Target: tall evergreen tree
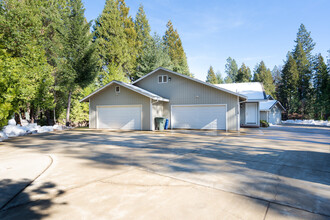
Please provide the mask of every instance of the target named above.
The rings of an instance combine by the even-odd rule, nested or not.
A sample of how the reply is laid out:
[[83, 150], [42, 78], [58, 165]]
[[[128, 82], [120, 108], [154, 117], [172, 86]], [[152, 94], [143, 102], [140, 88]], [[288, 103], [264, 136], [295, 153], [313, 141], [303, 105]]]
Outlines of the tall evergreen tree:
[[272, 71], [273, 82], [275, 83], [276, 86], [280, 81], [281, 79], [281, 67], [279, 67], [275, 65]]
[[146, 47], [144, 48], [143, 53], [139, 58], [139, 68], [137, 69], [136, 76], [135, 80], [154, 70], [159, 67], [163, 67], [168, 69], [172, 69], [172, 65], [171, 60], [166, 49], [164, 46], [163, 40], [156, 33], [151, 40], [151, 41], [147, 43]]
[[321, 54], [318, 54], [315, 60], [314, 67], [315, 74], [314, 79], [315, 93], [316, 99], [315, 104], [314, 106], [316, 119], [327, 119], [330, 115], [330, 109], [329, 105], [330, 101], [330, 78], [329, 73], [327, 69], [327, 67]]
[[113, 80], [128, 81], [134, 71], [137, 48], [136, 45], [136, 34], [133, 21], [128, 16], [128, 8], [125, 6], [123, 1], [117, 0], [107, 0], [101, 15], [96, 19], [94, 27], [94, 39], [97, 45], [97, 53], [100, 55], [99, 64], [101, 71], [99, 74], [100, 81], [103, 85]]
[[294, 52], [294, 57], [296, 61], [299, 74], [298, 93], [298, 98], [300, 101], [300, 105], [298, 111], [301, 113], [306, 117], [311, 117], [313, 113], [313, 100], [312, 79], [312, 71], [310, 63], [300, 41], [299, 40]]
[[142, 5], [140, 5], [137, 14], [135, 18], [135, 30], [137, 34], [138, 50], [138, 56], [143, 55], [143, 51], [145, 47], [149, 44], [152, 38], [150, 34], [151, 28], [150, 30], [150, 26]]
[[225, 82], [228, 83], [235, 83], [238, 72], [238, 67], [236, 61], [230, 57], [228, 57], [226, 61], [227, 61], [226, 65], [225, 66], [225, 72], [227, 75], [225, 79]]
[[[315, 46], [315, 44], [312, 38], [311, 37], [311, 32], [308, 32], [306, 28], [303, 24], [301, 24], [298, 30], [297, 36], [295, 42], [298, 46], [299, 41], [301, 44], [302, 48], [304, 51], [306, 55], [308, 60], [310, 60], [312, 59], [312, 55], [311, 53]], [[295, 51], [293, 52], [295, 60], [297, 58], [296, 55]], [[298, 47], [294, 48], [297, 49], [297, 48]]]
[[296, 112], [297, 104], [298, 104], [297, 93], [297, 88], [299, 77], [299, 75], [296, 63], [291, 53], [289, 53], [286, 61], [282, 71], [280, 84], [279, 85], [279, 99], [285, 108], [287, 109], [288, 113], [292, 113]]
[[275, 94], [275, 87], [273, 83], [272, 75], [270, 70], [268, 69], [263, 61], [261, 61], [256, 67], [253, 80], [255, 82], [259, 82], [263, 83], [264, 88], [266, 93], [272, 95], [274, 98]]
[[148, 69], [147, 71], [150, 69], [145, 67], [149, 65], [146, 61], [150, 58], [150, 50], [151, 48], [155, 49], [155, 42], [152, 38], [150, 34], [150, 26], [142, 5], [140, 5], [135, 20], [135, 30], [137, 34], [137, 54], [136, 67], [136, 71], [133, 77], [133, 81], [145, 74], [146, 69]]
[[127, 55], [125, 61], [122, 65], [124, 72], [128, 78], [132, 81], [135, 75], [136, 67], [136, 60], [138, 52], [138, 48], [137, 35], [134, 22], [131, 16], [129, 16], [129, 7], [127, 7], [125, 1], [123, 0], [118, 0], [120, 13], [123, 23], [125, 38], [127, 45], [127, 52], [126, 50]]
[[250, 82], [252, 77], [250, 68], [245, 66], [245, 65], [243, 62], [240, 68], [237, 73], [235, 82], [239, 83], [244, 82]]
[[206, 82], [213, 84], [217, 84], [218, 83], [217, 80], [215, 73], [212, 66], [210, 66], [209, 70], [208, 70]]
[[220, 72], [217, 72], [216, 74], [217, 84], [223, 84], [224, 82], [224, 80]]
[[309, 117], [309, 118], [313, 116], [313, 109], [314, 97], [312, 85], [312, 66], [313, 60], [312, 51], [316, 45], [311, 37], [311, 32], [308, 32], [302, 23], [299, 28], [295, 42], [296, 44], [293, 50], [293, 56], [296, 61], [299, 74], [298, 93], [298, 99], [300, 100], [300, 104], [298, 112], [303, 114], [304, 117]]
[[185, 75], [191, 76], [187, 62], [186, 54], [185, 53], [183, 48], [181, 39], [180, 38], [177, 30], [174, 30], [173, 25], [171, 21], [168, 21], [167, 26], [166, 24], [167, 29], [163, 38], [166, 50], [168, 50], [169, 55], [171, 59], [173, 72], [174, 71], [175, 71]]
[[61, 70], [59, 74], [59, 83], [62, 90], [66, 92], [67, 98], [66, 124], [70, 124], [70, 114], [72, 93], [79, 87], [83, 88], [89, 85], [94, 79], [97, 71], [96, 66], [97, 62], [95, 54], [95, 48], [91, 41], [93, 36], [90, 33], [90, 24], [86, 22], [84, 15], [85, 10], [81, 1], [82, 0], [72, 0], [68, 5], [69, 13], [63, 15], [64, 25], [61, 31], [63, 46], [63, 52], [61, 60]]

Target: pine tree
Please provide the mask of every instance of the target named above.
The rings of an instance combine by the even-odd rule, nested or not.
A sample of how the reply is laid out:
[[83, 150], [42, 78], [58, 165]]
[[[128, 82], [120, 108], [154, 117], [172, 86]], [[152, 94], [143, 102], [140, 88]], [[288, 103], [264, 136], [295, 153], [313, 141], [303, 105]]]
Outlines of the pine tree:
[[275, 65], [272, 71], [273, 82], [274, 82], [276, 86], [281, 80], [281, 67], [279, 67]]
[[293, 50], [293, 56], [296, 61], [299, 74], [298, 93], [298, 99], [300, 100], [300, 104], [298, 112], [303, 114], [303, 116], [309, 118], [313, 116], [313, 109], [314, 97], [312, 85], [312, 66], [313, 60], [312, 51], [315, 46], [315, 44], [310, 36], [312, 32], [308, 32], [302, 23], [299, 28], [295, 42], [296, 44]]
[[128, 78], [132, 81], [134, 77], [136, 69], [136, 60], [138, 52], [138, 48], [137, 35], [135, 28], [135, 25], [131, 16], [129, 16], [129, 9], [126, 5], [125, 1], [123, 0], [118, 0], [119, 4], [119, 8], [121, 17], [120, 18], [122, 19], [123, 23], [125, 38], [127, 44], [126, 53], [125, 59], [122, 65], [124, 73], [125, 73]]
[[174, 30], [173, 25], [171, 21], [168, 21], [167, 26], [166, 24], [167, 29], [163, 38], [166, 50], [168, 50], [169, 55], [171, 59], [172, 65], [172, 70], [179, 73], [186, 75], [191, 76], [188, 66], [187, 61], [186, 55], [183, 48], [181, 40], [177, 31], [178, 30]]
[[207, 78], [206, 82], [213, 84], [218, 84], [218, 82], [212, 66], [210, 66], [210, 67], [207, 74]]
[[250, 68], [245, 66], [245, 65], [243, 62], [240, 68], [237, 73], [235, 82], [239, 83], [244, 82], [250, 82], [252, 77]]
[[217, 72], [216, 75], [217, 80], [217, 84], [223, 84], [224, 82], [224, 80], [221, 73], [219, 72]]
[[238, 67], [236, 61], [230, 57], [228, 57], [226, 61], [227, 61], [226, 65], [225, 66], [225, 72], [227, 75], [225, 79], [225, 82], [228, 83], [235, 83], [238, 71]]
[[135, 80], [154, 70], [159, 67], [163, 67], [168, 69], [172, 69], [172, 65], [171, 60], [165, 47], [164, 46], [163, 40], [156, 33], [151, 40], [146, 46], [142, 55], [139, 59], [139, 68], [137, 69], [136, 76]]
[[81, 0], [75, 0], [69, 2], [68, 8], [69, 10], [68, 14], [63, 14], [64, 25], [61, 31], [62, 34], [63, 50], [60, 66], [61, 70], [59, 74], [59, 83], [63, 91], [65, 91], [67, 95], [66, 123], [70, 124], [70, 114], [72, 93], [79, 87], [83, 88], [89, 85], [94, 79], [97, 71], [96, 66], [97, 62], [95, 54], [95, 49], [92, 43], [92, 36], [90, 33], [90, 24], [86, 22], [84, 15], [84, 9]]
[[[314, 44], [312, 37], [311, 39], [311, 32], [308, 32], [303, 24], [301, 24], [298, 30], [297, 36], [295, 42], [298, 46], [299, 41], [301, 44], [302, 48], [304, 51], [306, 55], [308, 60], [310, 60], [312, 59], [312, 55], [311, 53], [315, 46], [315, 42]], [[294, 58], [296, 59], [295, 53], [294, 51]]]
[[142, 5], [139, 6], [138, 12], [135, 19], [135, 30], [137, 34], [137, 51], [136, 70], [135, 74], [132, 78], [133, 81], [136, 80], [145, 74], [146, 69], [148, 69], [149, 72], [149, 68], [145, 68], [148, 64], [145, 61], [149, 59], [147, 58], [150, 54], [150, 50], [151, 48], [155, 49], [155, 43], [152, 38], [150, 34], [150, 27], [145, 13]]
[[268, 69], [263, 61], [262, 60], [258, 66], [257, 64], [254, 74], [253, 81], [255, 82], [259, 82], [263, 83], [264, 88], [266, 93], [272, 95], [274, 98], [275, 94], [275, 87], [273, 83], [272, 75], [270, 70]]
[[312, 83], [311, 85], [312, 79], [312, 72], [310, 63], [300, 41], [297, 43], [294, 53], [294, 59], [296, 60], [298, 72], [299, 72], [298, 94], [298, 98], [300, 101], [300, 106], [298, 110], [301, 113], [306, 117], [311, 117], [313, 112], [313, 99], [312, 101], [313, 96]]
[[330, 92], [329, 88], [330, 80], [329, 71], [328, 73], [327, 67], [321, 54], [318, 54], [315, 60], [314, 67], [315, 74], [314, 79], [315, 93], [316, 99], [315, 104], [314, 106], [316, 119], [327, 119], [330, 114], [329, 102], [330, 100]]
[[128, 16], [128, 8], [123, 3], [125, 2], [118, 0], [107, 0], [102, 13], [95, 22], [94, 29], [94, 40], [97, 45], [97, 52], [100, 58], [99, 61], [99, 66], [101, 70], [99, 77], [101, 84], [105, 84], [112, 80], [128, 81], [134, 71], [133, 70], [136, 64], [135, 62], [137, 50], [136, 49], [136, 34], [133, 21]]
[[146, 46], [150, 43], [152, 36], [151, 38], [150, 31], [151, 31], [150, 26], [142, 5], [140, 5], [137, 14], [135, 18], [135, 30], [137, 34], [138, 50], [138, 56], [143, 55], [143, 51]]
[[299, 75], [296, 63], [291, 53], [289, 53], [286, 61], [282, 71], [280, 84], [279, 85], [279, 98], [284, 107], [287, 109], [288, 113], [294, 113], [296, 110], [298, 102], [297, 95], [297, 84], [298, 86]]

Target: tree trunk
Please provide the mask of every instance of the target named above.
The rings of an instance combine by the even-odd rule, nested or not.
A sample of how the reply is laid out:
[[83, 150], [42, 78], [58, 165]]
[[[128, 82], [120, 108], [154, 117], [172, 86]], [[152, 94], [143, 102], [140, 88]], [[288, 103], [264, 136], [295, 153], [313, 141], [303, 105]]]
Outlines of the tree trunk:
[[35, 123], [35, 114], [34, 107], [32, 104], [30, 107], [30, 123]]
[[17, 113], [15, 113], [15, 120], [17, 125], [22, 125], [21, 122], [20, 115]]
[[69, 126], [70, 124], [70, 113], [71, 99], [72, 92], [70, 91], [69, 93], [67, 106], [66, 117], [66, 126]]

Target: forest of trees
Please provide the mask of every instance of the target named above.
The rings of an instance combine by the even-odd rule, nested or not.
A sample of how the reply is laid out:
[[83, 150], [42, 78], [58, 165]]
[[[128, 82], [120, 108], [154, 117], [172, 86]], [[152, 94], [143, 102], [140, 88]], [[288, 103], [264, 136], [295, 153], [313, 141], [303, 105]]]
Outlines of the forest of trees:
[[178, 32], [174, 27], [171, 21], [167, 22], [165, 35], [152, 34], [147, 18], [142, 5], [141, 5], [134, 19], [129, 14], [129, 9], [126, 5], [124, 0], [107, 0], [100, 16], [93, 22], [88, 23], [84, 14], [85, 10], [81, 0], [20, 0], [0, 0], [0, 128], [7, 124], [8, 120], [14, 116], [19, 125], [21, 118], [29, 119], [42, 125], [48, 124], [63, 123], [74, 125], [83, 124], [88, 121], [88, 104], [78, 102], [82, 98], [98, 88], [113, 80], [131, 82], [160, 66], [191, 76], [188, 66], [185, 52]]
[[[103, 11], [95, 21], [87, 22], [85, 15], [85, 10], [81, 0], [0, 0], [0, 127], [6, 125], [9, 119], [14, 117], [19, 124], [21, 119], [29, 119], [42, 125], [58, 123], [64, 123], [72, 125], [82, 125], [88, 122], [88, 103], [79, 103], [80, 99], [113, 80], [132, 82], [160, 66], [192, 77], [188, 66], [187, 59], [179, 34], [170, 20], [167, 24], [165, 33], [161, 36], [156, 33], [152, 34], [145, 11], [141, 4], [135, 17], [130, 16], [129, 9], [124, 0], [106, 0]], [[288, 53], [285, 64], [281, 67], [275, 67], [271, 72], [262, 61], [257, 65], [252, 76], [250, 68], [243, 64], [239, 69], [235, 60], [229, 57], [225, 69], [226, 76], [224, 80], [219, 72], [215, 73], [212, 65], [208, 71], [207, 82], [212, 83], [246, 82], [253, 81], [263, 82], [266, 92], [272, 95], [282, 102], [290, 114], [296, 113], [306, 118], [327, 119], [329, 115], [329, 69], [330, 63], [325, 61], [321, 54], [313, 54], [314, 43], [308, 31], [301, 24], [295, 43], [294, 49]]]
[[239, 69], [235, 60], [230, 57], [226, 60], [225, 70], [226, 76], [223, 81], [220, 73], [215, 74], [212, 66], [208, 69], [206, 81], [213, 84], [228, 83], [255, 82], [262, 82], [266, 93], [279, 100], [286, 109], [289, 118], [330, 120], [330, 50], [328, 50], [328, 55], [329, 59], [326, 61], [321, 54], [313, 54], [315, 43], [311, 37], [311, 32], [308, 32], [302, 23], [299, 28], [295, 42], [294, 48], [288, 52], [283, 66], [275, 66], [272, 70], [268, 69], [263, 61], [256, 65], [252, 76], [250, 68], [243, 63]]

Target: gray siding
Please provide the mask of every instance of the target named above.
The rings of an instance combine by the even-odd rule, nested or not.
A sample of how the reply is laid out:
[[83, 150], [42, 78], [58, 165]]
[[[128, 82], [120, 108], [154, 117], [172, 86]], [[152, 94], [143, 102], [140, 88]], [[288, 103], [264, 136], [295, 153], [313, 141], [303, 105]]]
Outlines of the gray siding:
[[[228, 130], [237, 130], [237, 123], [239, 111], [238, 106], [238, 97], [229, 93], [223, 92], [211, 87], [193, 81], [162, 70], [158, 70], [158, 71], [136, 83], [135, 85], [161, 96], [170, 100], [170, 103], [164, 103], [163, 108], [164, 106], [163, 112], [164, 116], [170, 119], [171, 105], [190, 104], [227, 104], [227, 126]], [[168, 75], [171, 79], [168, 83], [158, 84], [158, 75]]]
[[152, 105], [152, 130], [156, 129], [155, 128], [155, 117], [166, 117], [163, 112], [163, 102], [154, 102]]
[[90, 128], [96, 128], [96, 106], [101, 105], [142, 105], [142, 130], [150, 130], [150, 98], [146, 97], [142, 95], [132, 91], [124, 87], [120, 86], [120, 93], [118, 94], [115, 93], [115, 86], [119, 86], [117, 84], [113, 84], [91, 97], [90, 98], [90, 120], [89, 124]]
[[268, 122], [267, 111], [260, 111], [260, 120], [264, 120]]
[[245, 123], [245, 103], [241, 103], [240, 106], [240, 125], [244, 125]]
[[269, 123], [274, 124], [281, 124], [281, 109], [277, 106], [279, 105], [276, 105], [272, 108], [271, 109], [269, 113]]

